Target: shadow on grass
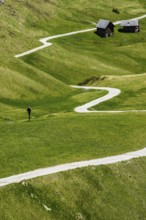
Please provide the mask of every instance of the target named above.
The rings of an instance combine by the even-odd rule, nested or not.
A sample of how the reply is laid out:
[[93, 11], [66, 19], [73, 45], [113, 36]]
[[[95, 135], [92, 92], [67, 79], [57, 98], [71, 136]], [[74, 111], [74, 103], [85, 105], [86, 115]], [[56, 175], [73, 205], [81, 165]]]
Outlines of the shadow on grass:
[[118, 32], [123, 33], [138, 33], [140, 31], [130, 30], [124, 30], [123, 28], [119, 28], [118, 31]]

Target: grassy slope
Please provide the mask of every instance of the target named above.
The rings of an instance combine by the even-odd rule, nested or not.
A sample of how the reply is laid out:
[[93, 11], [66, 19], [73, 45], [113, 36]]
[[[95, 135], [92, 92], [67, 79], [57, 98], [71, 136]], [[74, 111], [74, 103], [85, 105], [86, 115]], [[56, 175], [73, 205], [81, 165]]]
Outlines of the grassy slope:
[[97, 158], [117, 154], [143, 148], [145, 145], [145, 133], [146, 127], [145, 118], [145, 114], [128, 114], [106, 115], [102, 114], [98, 115], [94, 114], [86, 115], [88, 114], [73, 114], [69, 113], [69, 114], [54, 115], [42, 118], [38, 121], [34, 120], [33, 122], [15, 123], [7, 122], [1, 124], [1, 133], [2, 135], [1, 140], [3, 144], [0, 149], [0, 154], [2, 158], [0, 161], [1, 172], [0, 177], [8, 176], [14, 174], [19, 173], [37, 168], [63, 163], [83, 160]]
[[[0, 190], [1, 195], [0, 200], [1, 207], [0, 218], [4, 220], [9, 219], [13, 220], [18, 219], [29, 219], [34, 220], [38, 219], [71, 220], [78, 219], [95, 220], [99, 219], [100, 220], [137, 220], [146, 218], [145, 208], [146, 202], [145, 183], [146, 179], [145, 175], [146, 169], [146, 158], [142, 159], [136, 159], [126, 162], [108, 166], [92, 167], [62, 173], [44, 177], [33, 180], [27, 181], [27, 185], [17, 184], [5, 187]], [[43, 206], [43, 204], [52, 210], [47, 212]]]
[[[96, 21], [102, 17], [107, 19], [112, 17], [112, 20], [117, 20], [135, 16], [144, 13], [143, 3], [137, 1], [134, 3], [128, 1], [128, 9], [125, 5], [125, 2], [120, 3], [111, 1], [105, 9], [106, 2], [95, 2], [91, 5], [88, 1], [69, 1], [67, 6], [65, 1], [43, 1], [40, 8], [40, 1], [30, 2], [32, 1], [16, 1], [15, 4], [10, 0], [1, 9], [2, 18], [1, 25], [1, 58], [0, 79], [1, 83], [0, 108], [6, 110], [0, 116], [5, 118], [12, 119], [21, 118], [18, 116], [28, 104], [32, 104], [38, 112], [40, 104], [46, 110], [45, 113], [49, 110], [46, 106], [46, 101], [51, 102], [56, 98], [56, 102], [64, 108], [64, 100], [67, 100], [70, 106], [74, 104], [67, 98], [73, 95], [71, 89], [62, 82], [69, 84], [81, 82], [87, 78], [105, 74], [133, 74], [133, 68], [135, 73], [140, 73], [144, 71], [144, 63], [143, 59], [139, 60], [141, 65], [135, 61], [134, 51], [135, 45], [130, 52], [124, 50], [125, 45], [132, 45], [141, 41], [144, 49], [145, 40], [144, 38], [145, 30], [132, 38], [126, 35], [127, 41], [124, 41], [125, 37], [116, 32], [116, 37], [104, 41], [92, 33], [84, 34], [55, 40], [53, 46], [35, 54], [23, 58], [24, 62], [19, 59], [14, 59], [13, 55], [39, 45], [38, 39], [45, 36], [93, 27], [89, 22]], [[112, 7], [116, 7], [117, 3], [120, 10], [120, 16], [111, 12]], [[8, 116], [7, 112], [11, 107], [16, 110]], [[127, 59], [129, 53], [133, 54], [133, 57]], [[113, 54], [117, 54], [115, 60], [113, 60]], [[53, 105], [54, 110], [56, 113], [56, 106]], [[144, 50], [141, 56], [143, 58]], [[133, 9], [137, 7], [137, 11]], [[132, 63], [135, 63], [134, 68]], [[84, 12], [86, 9], [86, 15]]]
[[136, 109], [139, 110], [146, 109], [146, 101], [145, 97], [146, 91], [146, 74], [140, 74], [142, 75], [138, 75], [134, 76], [133, 75], [123, 76], [112, 76], [108, 77], [107, 75], [107, 78], [105, 82], [101, 82], [95, 81], [92, 85], [94, 84], [95, 85], [115, 87], [121, 89], [122, 92], [121, 92], [120, 96], [117, 97], [112, 100], [110, 100], [107, 102], [95, 107], [95, 109], [102, 110], [104, 109], [109, 110], [115, 109], [116, 110], [132, 110]]
[[[0, 123], [1, 143], [0, 152], [1, 158], [0, 163], [1, 177], [28, 170], [71, 161], [101, 157], [108, 155], [117, 154], [145, 147], [146, 114], [88, 115], [83, 115], [72, 113], [73, 108], [80, 104], [104, 94], [100, 92], [84, 92], [69, 88], [68, 84], [79, 83], [91, 77], [106, 75], [105, 80], [93, 81], [89, 84], [119, 87], [123, 91], [122, 95], [113, 101], [109, 101], [110, 105], [106, 104], [101, 105], [100, 109], [120, 109], [122, 104], [122, 109], [145, 109], [145, 75], [136, 76], [145, 73], [145, 46], [146, 20], [141, 21], [142, 30], [138, 35], [120, 34], [116, 29], [114, 38], [101, 39], [92, 33], [88, 33], [54, 40], [53, 46], [44, 50], [21, 59], [14, 59], [14, 55], [40, 45], [38, 39], [46, 36], [94, 27], [90, 22], [94, 22], [101, 18], [116, 20], [138, 16], [145, 13], [144, 1], [118, 1], [107, 0], [103, 2], [95, 1], [91, 3], [84, 0], [68, 1], [67, 6], [65, 0], [35, 1], [18, 1], [7, 0], [6, 4], [0, 8], [2, 17], [1, 21], [0, 44], [1, 53], [0, 74]], [[130, 167], [121, 164], [119, 168], [114, 166], [110, 168], [96, 168], [97, 173], [91, 172], [90, 168], [84, 170], [63, 174], [59, 184], [58, 177], [62, 174], [52, 177], [58, 181], [52, 183], [50, 177], [43, 178], [43, 185], [36, 180], [31, 182], [34, 192], [38, 194], [40, 199], [54, 210], [52, 216], [48, 215], [37, 200], [30, 198], [31, 186], [29, 192], [21, 186], [15, 185], [0, 190], [1, 197], [0, 218], [5, 219], [28, 219], [75, 219], [78, 212], [82, 214], [85, 219], [104, 219], [110, 218], [117, 219], [117, 212], [120, 220], [124, 216], [130, 219], [144, 219], [144, 207], [145, 202], [144, 184], [145, 161], [137, 160], [137, 165], [133, 162]], [[93, 178], [103, 180], [102, 176], [106, 179], [102, 186], [104, 191], [98, 195], [101, 199], [94, 198], [98, 188], [98, 183], [87, 183]], [[54, 193], [58, 187], [62, 192], [64, 184], [68, 184], [69, 194], [65, 191], [62, 200], [54, 199]], [[29, 125], [26, 120], [26, 108], [29, 103], [33, 108], [33, 119]], [[78, 198], [73, 197], [72, 204], [66, 205], [70, 199], [69, 195], [76, 195], [77, 188], [79, 194]], [[111, 12], [113, 7], [118, 7], [121, 13], [118, 15]], [[127, 181], [127, 177], [129, 168], [134, 177]], [[127, 80], [126, 75], [136, 75]], [[47, 181], [51, 182], [49, 187], [45, 185]], [[91, 200], [95, 204], [92, 209]], [[132, 191], [130, 185], [135, 185]], [[86, 204], [84, 194], [88, 200]], [[89, 188], [93, 190], [90, 195]], [[71, 180], [76, 187], [74, 189]], [[121, 195], [118, 199], [116, 194]], [[133, 212], [129, 211], [131, 206]], [[9, 204], [5, 201], [6, 197]], [[123, 215], [122, 208], [125, 210]], [[137, 171], [141, 170], [138, 175]]]
[[[145, 34], [145, 20], [141, 21], [143, 31], [138, 34], [133, 34], [121, 35], [116, 29], [114, 38], [102, 39], [92, 33], [82, 34], [54, 40], [53, 46], [44, 50], [20, 59], [15, 59], [13, 55], [39, 45], [38, 39], [45, 36], [93, 27], [89, 22], [98, 20], [101, 17], [109, 19], [112, 15], [113, 20], [137, 16], [144, 11], [142, 2], [134, 2], [128, 1], [129, 8], [128, 9], [122, 1], [119, 5], [120, 15], [112, 13], [112, 7], [116, 7], [117, 3], [111, 1], [105, 9], [106, 2], [103, 3], [95, 1], [91, 6], [88, 1], [76, 2], [69, 1], [67, 7], [64, 1], [43, 1], [40, 8], [40, 1], [33, 2], [29, 1], [23, 2], [17, 1], [14, 5], [10, 0], [0, 9], [3, 15], [1, 36], [0, 40], [6, 42], [0, 45], [3, 52], [1, 60], [0, 75], [1, 86], [0, 103], [1, 132], [3, 135], [1, 139], [2, 146], [1, 151], [3, 158], [1, 162], [1, 176], [9, 175], [15, 173], [43, 166], [76, 160], [91, 158], [95, 155], [99, 157], [106, 155], [111, 155], [113, 152], [120, 153], [145, 146], [145, 114], [139, 115], [132, 114], [124, 116], [119, 115], [111, 117], [101, 114], [99, 118], [96, 114], [85, 116], [87, 115], [65, 114], [72, 111], [78, 105], [103, 95], [106, 93], [98, 92], [85, 92], [78, 90], [72, 89], [67, 85], [73, 83], [77, 84], [91, 77], [95, 76], [98, 78], [103, 75], [109, 75], [109, 77], [92, 83], [96, 85], [121, 87], [125, 93], [128, 86], [129, 91], [126, 102], [122, 107], [136, 109], [139, 102], [139, 109], [145, 109], [144, 89], [145, 85], [145, 74], [143, 77], [133, 78], [128, 82], [126, 77], [119, 80], [118, 75], [137, 74], [145, 72], [144, 56]], [[105, 109], [110, 109], [115, 108], [119, 109], [121, 104], [125, 99], [125, 95], [115, 99], [114, 104], [110, 108], [108, 104], [103, 104]], [[33, 123], [29, 125], [26, 121], [26, 105], [31, 105], [33, 109]], [[127, 133], [126, 140], [123, 133], [125, 128], [121, 130], [120, 120], [124, 124], [128, 117]], [[114, 137], [109, 133], [108, 138], [106, 134], [112, 128], [111, 132], [119, 140], [118, 149], [115, 151]], [[97, 133], [94, 132], [101, 123], [105, 130], [101, 139], [100, 127], [98, 127]], [[135, 100], [131, 101], [131, 93], [140, 91]], [[79, 127], [71, 130], [71, 137], [68, 133], [68, 126], [75, 127], [78, 121]], [[31, 161], [27, 159], [29, 154], [32, 155], [33, 150], [36, 154]], [[80, 145], [72, 156], [71, 152], [80, 141]], [[118, 119], [118, 126], [111, 126], [111, 119], [115, 124]], [[141, 50], [141, 59], [137, 58], [137, 52]], [[8, 160], [13, 165], [11, 169], [7, 164]], [[111, 80], [110, 75], [115, 75], [118, 77]], [[41, 159], [37, 160], [34, 158], [39, 157], [41, 151], [42, 153]], [[132, 143], [130, 133], [134, 136]], [[40, 133], [40, 128], [46, 127], [42, 131]], [[23, 165], [18, 166], [21, 160]], [[132, 10], [137, 7], [137, 12]], [[61, 133], [58, 124], [62, 128]], [[77, 132], [79, 132], [78, 138], [76, 138]], [[20, 152], [20, 145], [22, 150], [23, 153]], [[82, 149], [86, 147], [87, 152]], [[98, 8], [98, 14], [95, 8]], [[86, 8], [86, 16], [84, 11]]]
[[[69, 83], [74, 84], [81, 82], [86, 79], [94, 76], [109, 75], [120, 75], [139, 74], [145, 72], [145, 63], [144, 59], [145, 55], [145, 50], [144, 50], [146, 42], [145, 36], [146, 30], [145, 28], [146, 20], [141, 21], [142, 31], [137, 34], [129, 34], [119, 33], [117, 29], [120, 27], [116, 26], [115, 34], [113, 37], [106, 39], [101, 38], [92, 32], [61, 38], [54, 40], [52, 40], [53, 46], [37, 53], [24, 57], [23, 60], [28, 63], [36, 67], [41, 70], [46, 71], [49, 69], [52, 76], [60, 80]], [[137, 56], [138, 50], [141, 53]]]

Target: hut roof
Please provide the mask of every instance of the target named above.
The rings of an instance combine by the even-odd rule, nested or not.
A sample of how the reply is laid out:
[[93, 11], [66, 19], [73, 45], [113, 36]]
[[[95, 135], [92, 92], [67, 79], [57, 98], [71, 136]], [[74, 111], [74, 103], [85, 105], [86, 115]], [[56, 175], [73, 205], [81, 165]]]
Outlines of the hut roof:
[[136, 20], [122, 20], [121, 22], [121, 26], [127, 27], [134, 26], [138, 26], [139, 25], [138, 20], [139, 19], [134, 19]]
[[110, 22], [109, 20], [100, 19], [97, 24], [96, 27], [97, 28], [99, 28], [106, 29]]

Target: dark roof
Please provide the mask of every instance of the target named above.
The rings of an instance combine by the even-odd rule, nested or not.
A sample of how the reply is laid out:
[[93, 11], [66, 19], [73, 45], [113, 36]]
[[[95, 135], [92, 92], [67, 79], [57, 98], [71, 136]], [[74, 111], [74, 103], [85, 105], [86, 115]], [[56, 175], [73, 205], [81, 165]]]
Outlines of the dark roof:
[[96, 27], [97, 28], [99, 28], [106, 29], [110, 22], [109, 20], [100, 19], [97, 24]]
[[132, 26], [138, 26], [139, 24], [138, 25], [138, 20], [136, 19], [134, 20], [122, 20], [121, 22], [121, 26], [127, 27]]

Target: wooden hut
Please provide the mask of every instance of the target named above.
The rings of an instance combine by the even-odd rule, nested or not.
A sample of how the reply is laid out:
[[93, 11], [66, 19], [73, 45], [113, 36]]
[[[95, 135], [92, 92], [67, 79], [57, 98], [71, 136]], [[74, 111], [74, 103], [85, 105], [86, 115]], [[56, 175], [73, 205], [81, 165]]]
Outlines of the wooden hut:
[[140, 31], [140, 27], [139, 24], [138, 19], [134, 19], [136, 20], [122, 20], [121, 23], [121, 27], [123, 32], [139, 32]]
[[102, 19], [100, 19], [97, 24], [96, 26], [97, 30], [97, 34], [102, 37], [107, 37], [112, 35], [114, 31], [114, 25], [111, 21]]

